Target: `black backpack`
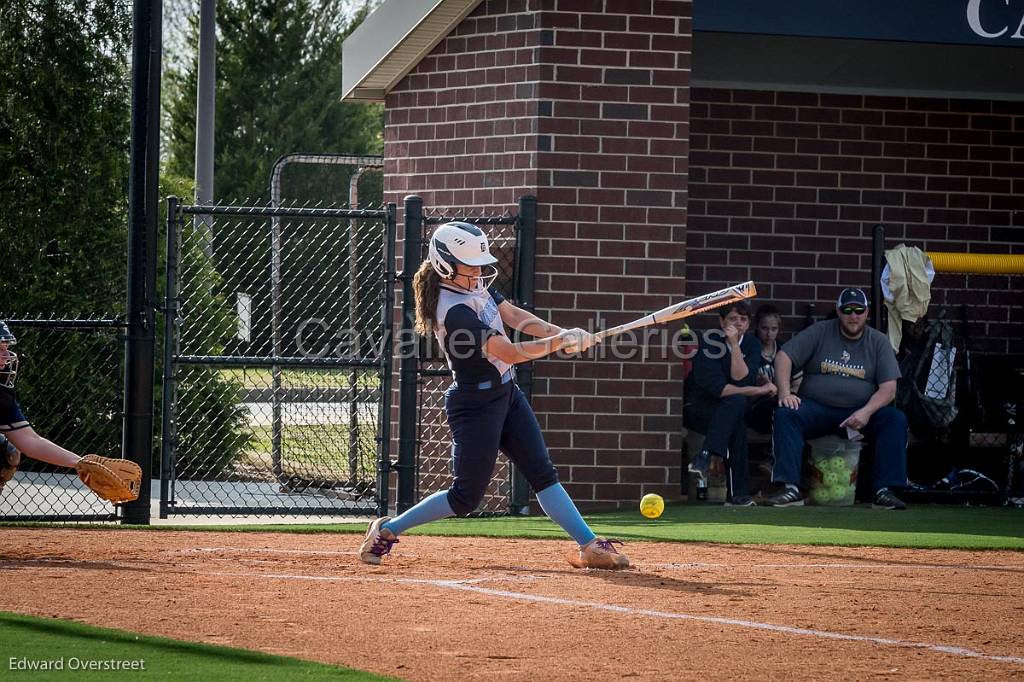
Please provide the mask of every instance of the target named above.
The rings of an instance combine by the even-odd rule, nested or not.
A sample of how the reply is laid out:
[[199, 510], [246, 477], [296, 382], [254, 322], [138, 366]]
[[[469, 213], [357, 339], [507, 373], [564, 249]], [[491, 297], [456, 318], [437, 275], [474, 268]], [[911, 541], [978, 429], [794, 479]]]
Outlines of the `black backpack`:
[[912, 431], [921, 436], [927, 436], [936, 430], [948, 427], [957, 415], [956, 394], [955, 351], [952, 327], [949, 321], [941, 318], [929, 321], [925, 333], [909, 349], [900, 362], [901, 378], [897, 385], [896, 404], [906, 415]]

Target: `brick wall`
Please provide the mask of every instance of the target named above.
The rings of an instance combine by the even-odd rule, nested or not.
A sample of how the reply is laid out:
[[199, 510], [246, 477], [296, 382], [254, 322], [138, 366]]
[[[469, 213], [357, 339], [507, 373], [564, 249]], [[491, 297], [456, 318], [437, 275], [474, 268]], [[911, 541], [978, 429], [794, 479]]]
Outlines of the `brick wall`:
[[[388, 200], [400, 201], [407, 192], [420, 194], [428, 205], [474, 210], [510, 209], [521, 194], [535, 194], [538, 198], [537, 312], [563, 325], [595, 326], [597, 317], [612, 325], [667, 305], [685, 292], [684, 274], [689, 100], [690, 2], [672, 0], [486, 0], [386, 97], [385, 190]], [[587, 359], [538, 362], [534, 405], [563, 482], [582, 507], [633, 505], [644, 491], [678, 494], [680, 405], [677, 361]]]
[[385, 194], [398, 204], [407, 193], [420, 194], [427, 206], [477, 209], [507, 208], [515, 205], [521, 195], [536, 192], [537, 86], [542, 77], [542, 67], [535, 58], [541, 37], [537, 13], [530, 9], [526, 0], [487, 0], [465, 19], [388, 94], [385, 103]]
[[[787, 327], [800, 326], [807, 303], [815, 303], [819, 316], [833, 308], [835, 296], [843, 285], [870, 286], [871, 231], [876, 222], [886, 225], [888, 249], [901, 241], [931, 251], [1024, 254], [1024, 103], [701, 89], [692, 90], [689, 223], [686, 273], [691, 290], [714, 289], [729, 282], [756, 279], [763, 300], [774, 302], [789, 316]], [[933, 285], [933, 303], [959, 315], [959, 304], [968, 304], [976, 346], [985, 352], [1006, 353], [1024, 334], [1024, 308], [1020, 307], [1021, 277], [939, 274]]]

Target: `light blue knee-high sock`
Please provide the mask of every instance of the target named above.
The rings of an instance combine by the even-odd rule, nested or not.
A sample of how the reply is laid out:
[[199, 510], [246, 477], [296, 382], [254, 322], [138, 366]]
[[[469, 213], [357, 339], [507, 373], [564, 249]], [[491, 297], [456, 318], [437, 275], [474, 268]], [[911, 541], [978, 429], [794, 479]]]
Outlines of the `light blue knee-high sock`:
[[585, 545], [593, 540], [596, 536], [581, 516], [573, 501], [559, 482], [537, 493], [537, 498], [540, 505], [545, 514], [561, 527], [581, 546]]
[[382, 527], [388, 529], [397, 536], [409, 529], [416, 526], [455, 515], [447, 499], [447, 489], [433, 494], [418, 503], [400, 515], [382, 525]]

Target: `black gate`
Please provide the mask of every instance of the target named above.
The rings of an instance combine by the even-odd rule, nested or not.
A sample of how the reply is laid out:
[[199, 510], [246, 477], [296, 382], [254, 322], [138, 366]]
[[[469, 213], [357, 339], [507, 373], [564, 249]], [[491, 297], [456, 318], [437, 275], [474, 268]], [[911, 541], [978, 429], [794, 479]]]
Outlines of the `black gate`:
[[[395, 467], [398, 471], [397, 510], [403, 512], [424, 497], [447, 487], [451, 479], [451, 442], [443, 407], [443, 395], [451, 381], [451, 374], [433, 338], [422, 339], [417, 354], [403, 353], [400, 362], [398, 459]], [[401, 339], [411, 338], [415, 315], [412, 291], [412, 275], [426, 256], [428, 243], [423, 233], [438, 224], [457, 220], [481, 226], [486, 230], [499, 274], [494, 286], [518, 306], [533, 310], [535, 235], [537, 204], [534, 196], [520, 198], [517, 215], [455, 215], [441, 209], [425, 209], [421, 197], [411, 196], [405, 199], [405, 239], [403, 251], [403, 306]], [[476, 516], [527, 513], [529, 488], [525, 480], [505, 458], [499, 458], [494, 475]], [[532, 394], [532, 364], [517, 366], [517, 382], [527, 396]]]
[[168, 203], [166, 297], [160, 514], [321, 515], [381, 514], [387, 507], [386, 471], [388, 462], [395, 265], [395, 204], [377, 210], [292, 207], [185, 206], [172, 197]]

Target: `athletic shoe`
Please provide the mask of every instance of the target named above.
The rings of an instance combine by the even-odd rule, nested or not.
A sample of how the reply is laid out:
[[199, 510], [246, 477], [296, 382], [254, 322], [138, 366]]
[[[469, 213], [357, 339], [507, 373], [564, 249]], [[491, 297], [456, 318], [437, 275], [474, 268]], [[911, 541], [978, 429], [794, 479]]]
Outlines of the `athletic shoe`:
[[728, 501], [725, 502], [724, 506], [741, 507], [756, 507], [757, 505], [756, 501], [751, 496], [737, 496]]
[[785, 507], [800, 506], [804, 506], [804, 499], [798, 489], [787, 486], [779, 492], [765, 497], [763, 501], [763, 506]]
[[380, 527], [390, 519], [390, 517], [380, 517], [370, 523], [367, 532], [359, 550], [360, 560], [367, 564], [380, 565], [383, 557], [389, 554], [394, 544], [399, 542], [398, 538], [390, 530]]
[[689, 463], [688, 468], [689, 473], [694, 474], [701, 478], [702, 480], [707, 481], [709, 477], [710, 459], [711, 453], [706, 450], [702, 449], [694, 458], [692, 462]]
[[579, 548], [579, 550], [570, 552], [567, 558], [570, 564], [577, 568], [592, 568], [610, 570], [621, 570], [629, 567], [629, 560], [625, 555], [621, 554], [614, 548], [613, 544], [622, 545], [621, 541], [615, 540], [607, 540], [598, 536], [586, 545]]
[[883, 487], [879, 489], [876, 493], [872, 507], [876, 509], [897, 510], [903, 510], [907, 509], [907, 505], [888, 489]]

